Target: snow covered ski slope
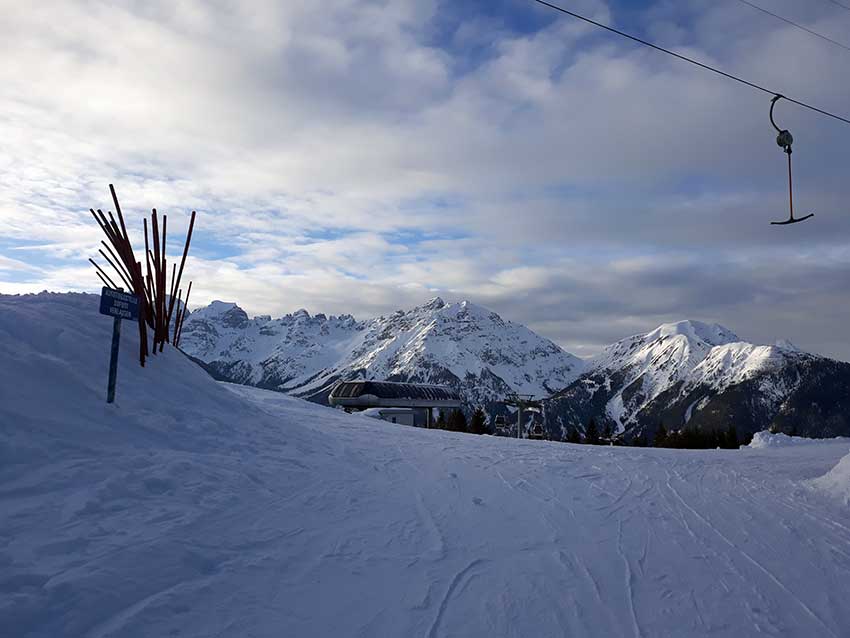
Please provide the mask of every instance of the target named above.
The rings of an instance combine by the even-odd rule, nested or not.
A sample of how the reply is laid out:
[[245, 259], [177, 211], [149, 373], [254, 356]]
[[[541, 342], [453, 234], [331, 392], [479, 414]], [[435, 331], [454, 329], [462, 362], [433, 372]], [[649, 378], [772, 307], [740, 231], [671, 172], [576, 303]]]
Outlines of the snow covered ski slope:
[[97, 298], [81, 295], [0, 296], [0, 632], [4, 637], [397, 636], [647, 636], [850, 636], [850, 511], [845, 496], [850, 439], [764, 446], [736, 451], [690, 451], [590, 447], [419, 430], [348, 415], [276, 393], [216, 383], [180, 353], [169, 350], [143, 370], [133, 361], [133, 331], [125, 329], [116, 405], [106, 406], [104, 396], [111, 321], [97, 315]]

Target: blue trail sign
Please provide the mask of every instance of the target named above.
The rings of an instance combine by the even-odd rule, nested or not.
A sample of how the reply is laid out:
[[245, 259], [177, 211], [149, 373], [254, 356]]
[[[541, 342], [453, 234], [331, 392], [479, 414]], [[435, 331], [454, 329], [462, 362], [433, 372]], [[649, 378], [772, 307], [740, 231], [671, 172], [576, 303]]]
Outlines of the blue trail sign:
[[112, 289], [107, 287], [103, 287], [100, 300], [100, 313], [106, 315], [121, 319], [138, 320], [139, 307], [139, 303], [138, 299], [135, 295]]
[[109, 316], [113, 317], [113, 329], [107, 395], [107, 403], [114, 403], [117, 374], [118, 355], [120, 345], [121, 319], [138, 320], [139, 316], [139, 302], [137, 296], [103, 286], [100, 301], [100, 313]]

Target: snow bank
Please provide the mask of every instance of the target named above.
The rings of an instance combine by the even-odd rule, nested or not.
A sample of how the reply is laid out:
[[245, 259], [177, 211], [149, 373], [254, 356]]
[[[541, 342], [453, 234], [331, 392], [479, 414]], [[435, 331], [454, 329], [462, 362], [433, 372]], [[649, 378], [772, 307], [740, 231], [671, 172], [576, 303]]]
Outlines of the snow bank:
[[[97, 295], [46, 294], [0, 297], [0, 623], [16, 636], [167, 636], [175, 624], [168, 619], [185, 617], [181, 636], [221, 635], [224, 626], [189, 609], [225, 610], [224, 596], [202, 594], [235, 563], [241, 548], [261, 547], [274, 532], [283, 537], [306, 520], [303, 508], [296, 508], [270, 526], [263, 525], [263, 511], [280, 511], [282, 499], [296, 499], [333, 461], [336, 473], [353, 474], [364, 462], [357, 452], [338, 454], [325, 439], [310, 432], [317, 420], [350, 425], [368, 421], [339, 415], [335, 410], [292, 400], [270, 415], [260, 402], [249, 402], [215, 381], [180, 352], [170, 347], [138, 366], [138, 330], [126, 321], [122, 333], [116, 401], [110, 406], [105, 403], [112, 320], [99, 314]], [[260, 635], [235, 630], [228, 635]], [[185, 596], [201, 596], [187, 605]]]
[[800, 445], [820, 444], [825, 439], [814, 439], [802, 437], [790, 436], [783, 433], [772, 433], [768, 431], [762, 431], [754, 434], [752, 441], [747, 447], [754, 449], [785, 447]]
[[810, 485], [842, 501], [850, 507], [850, 453], [841, 459], [837, 465], [824, 475], [810, 481]]

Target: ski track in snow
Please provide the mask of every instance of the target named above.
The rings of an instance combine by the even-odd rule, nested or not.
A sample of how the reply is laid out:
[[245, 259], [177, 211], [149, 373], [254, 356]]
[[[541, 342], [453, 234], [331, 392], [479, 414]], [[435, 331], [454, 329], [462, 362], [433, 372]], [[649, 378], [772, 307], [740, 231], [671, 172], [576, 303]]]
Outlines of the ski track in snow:
[[625, 591], [632, 623], [635, 638], [641, 638], [642, 634], [636, 617], [634, 602], [634, 592], [632, 574], [631, 568], [628, 557], [624, 554], [622, 546], [622, 520], [618, 520], [617, 541], [617, 554], [623, 561], [625, 573], [624, 578]]
[[793, 601], [797, 604], [831, 636], [836, 636], [811, 609], [796, 595], [770, 570], [744, 550], [738, 547], [705, 517], [698, 512], [684, 500], [676, 489], [671, 483], [668, 476], [667, 485], [685, 510], [689, 512], [700, 521], [734, 551], [736, 551], [765, 575]]
[[465, 567], [456, 573], [452, 579], [438, 607], [436, 615], [428, 632], [428, 638], [437, 638], [439, 626], [444, 616], [447, 607], [456, 589], [461, 581], [466, 578], [470, 571], [475, 567], [483, 562], [480, 558], [472, 561]]
[[[461, 636], [738, 637], [764, 635], [801, 638], [850, 635], [850, 512], [844, 503], [814, 489], [809, 480], [829, 472], [850, 450], [847, 439], [764, 449], [690, 451], [582, 446], [419, 430], [349, 415], [264, 390], [215, 383], [173, 350], [152, 359], [145, 372], [133, 363], [132, 330], [122, 349], [118, 403], [107, 409], [102, 397], [107, 357], [85, 356], [96, 340], [107, 351], [110, 322], [77, 325], [59, 304], [36, 316], [57, 314], [67, 329], [32, 338], [27, 330], [43, 329], [32, 317], [0, 306], [0, 392], [15, 387], [0, 403], [0, 634], [23, 638], [82, 636], [93, 638], [276, 636]], [[158, 380], [163, 357], [174, 371]], [[45, 383], [55, 390], [45, 401]]]

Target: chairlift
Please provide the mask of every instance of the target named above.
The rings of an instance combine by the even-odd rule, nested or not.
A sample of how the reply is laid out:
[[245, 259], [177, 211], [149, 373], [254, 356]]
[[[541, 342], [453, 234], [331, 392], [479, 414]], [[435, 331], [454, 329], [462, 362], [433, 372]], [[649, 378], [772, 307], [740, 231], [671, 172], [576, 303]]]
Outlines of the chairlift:
[[528, 436], [529, 439], [538, 440], [544, 440], [546, 436], [546, 433], [541, 423], [536, 423], [532, 425], [529, 431]]
[[789, 204], [789, 209], [790, 215], [788, 219], [783, 221], [772, 221], [770, 225], [787, 225], [801, 222], [814, 216], [814, 212], [802, 217], [794, 218], [791, 160], [793, 137], [789, 131], [778, 127], [774, 120], [773, 113], [776, 102], [785, 96], [776, 94], [771, 101], [770, 116], [771, 123], [778, 133], [776, 140], [778, 144], [787, 155], [788, 161]]
[[505, 415], [497, 415], [494, 419], [494, 428], [496, 436], [507, 436], [509, 429], [509, 427], [504, 416]]

